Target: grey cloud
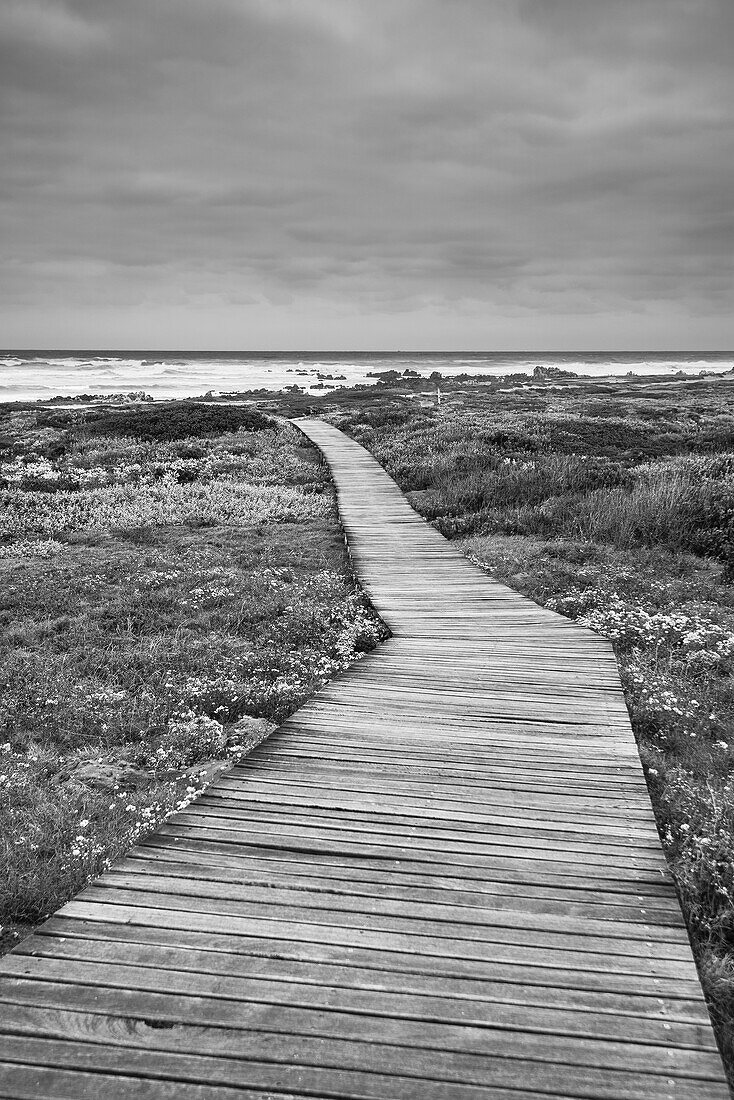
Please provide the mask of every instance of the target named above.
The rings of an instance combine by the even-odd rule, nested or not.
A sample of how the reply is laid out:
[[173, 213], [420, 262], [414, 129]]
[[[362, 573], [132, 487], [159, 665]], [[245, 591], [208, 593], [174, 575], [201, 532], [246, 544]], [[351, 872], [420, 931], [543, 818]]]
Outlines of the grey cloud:
[[665, 307], [692, 318], [724, 316], [731, 288], [732, 205], [730, 177], [734, 140], [731, 66], [723, 62], [734, 40], [734, 5], [721, 0], [700, 7], [681, 0], [556, 0], [549, 4], [526, 0], [401, 0], [81, 0], [12, 0], [0, 22], [3, 163], [0, 167], [0, 224], [6, 244], [0, 274], [5, 299], [41, 315], [65, 304], [83, 328], [86, 309], [128, 316], [137, 305], [196, 301], [201, 323], [237, 345], [251, 328], [284, 320], [293, 303], [318, 304], [338, 333], [344, 316], [376, 316], [401, 314], [401, 346], [425, 329], [426, 310], [462, 326], [466, 317], [531, 315], [552, 334], [556, 317], [594, 314], [620, 317]]
[[97, 24], [85, 18], [57, 0], [6, 0], [5, 6], [0, 9], [0, 39], [17, 48], [25, 47], [35, 52], [60, 53], [70, 55], [77, 54], [104, 41], [106, 37], [104, 30]]

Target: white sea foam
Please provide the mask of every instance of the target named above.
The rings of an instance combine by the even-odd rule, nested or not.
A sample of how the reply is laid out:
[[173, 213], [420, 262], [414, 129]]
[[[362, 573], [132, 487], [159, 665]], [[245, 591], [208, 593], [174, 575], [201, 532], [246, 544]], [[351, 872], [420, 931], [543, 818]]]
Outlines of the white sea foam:
[[496, 376], [518, 373], [531, 374], [536, 367], [556, 367], [590, 377], [637, 375], [695, 375], [703, 371], [722, 372], [734, 370], [734, 355], [721, 353], [627, 353], [623, 354], [539, 353], [512, 354], [462, 353], [415, 355], [404, 353], [359, 356], [314, 354], [232, 355], [143, 352], [130, 354], [59, 352], [23, 354], [10, 351], [0, 352], [0, 389], [5, 400], [24, 400], [85, 393], [117, 393], [144, 390], [158, 397], [198, 396], [208, 391], [235, 391], [261, 388], [273, 390], [297, 384], [311, 391], [317, 384], [317, 374], [345, 375], [345, 381], [325, 380], [324, 389], [375, 381], [375, 375], [383, 371], [412, 369], [427, 378], [435, 369], [448, 377], [463, 373]]

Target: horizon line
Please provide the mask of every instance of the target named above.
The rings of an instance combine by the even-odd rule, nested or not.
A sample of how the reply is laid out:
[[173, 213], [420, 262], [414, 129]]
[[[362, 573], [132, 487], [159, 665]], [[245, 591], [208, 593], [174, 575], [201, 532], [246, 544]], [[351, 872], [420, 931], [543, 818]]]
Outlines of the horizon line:
[[0, 355], [28, 352], [153, 352], [157, 354], [192, 354], [305, 355], [468, 355], [498, 355], [603, 354], [616, 355], [645, 354], [670, 355], [701, 354], [715, 355], [734, 354], [734, 348], [629, 348], [621, 349], [599, 348], [494, 349], [471, 350], [458, 348], [430, 349], [432, 350], [374, 348], [370, 349], [336, 348], [305, 349], [301, 348], [190, 348], [122, 347], [85, 347], [63, 346], [32, 347], [0, 347]]

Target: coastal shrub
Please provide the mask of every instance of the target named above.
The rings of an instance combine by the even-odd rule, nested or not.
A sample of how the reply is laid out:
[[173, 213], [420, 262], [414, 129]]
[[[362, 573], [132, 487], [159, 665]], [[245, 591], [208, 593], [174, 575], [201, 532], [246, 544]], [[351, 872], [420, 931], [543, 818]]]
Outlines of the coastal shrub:
[[625, 547], [642, 542], [650, 544], [680, 544], [680, 529], [681, 509], [690, 488], [690, 481], [669, 462], [648, 467], [641, 472], [636, 470], [632, 487], [616, 487], [593, 491], [583, 498], [574, 502], [574, 515], [560, 518], [556, 529], [562, 535], [567, 524], [571, 527], [569, 534], [596, 541], [609, 541]]
[[734, 536], [734, 477], [732, 471], [734, 455], [723, 455], [712, 460], [696, 456], [674, 458], [635, 468], [631, 471], [634, 479], [631, 489], [592, 493], [578, 506], [577, 531], [582, 537], [610, 541], [624, 547], [640, 543], [674, 545], [726, 561], [730, 561]]
[[93, 435], [128, 436], [144, 440], [168, 441], [194, 437], [210, 436], [241, 430], [253, 432], [272, 428], [272, 421], [254, 408], [219, 404], [206, 404], [194, 401], [183, 401], [163, 404], [156, 404], [117, 411], [92, 412], [87, 415], [84, 425], [87, 432]]
[[598, 456], [638, 459], [645, 456], [662, 455], [676, 449], [677, 440], [664, 431], [651, 434], [649, 424], [632, 418], [619, 418], [592, 416], [567, 416], [548, 414], [542, 418], [533, 419], [528, 422], [528, 430], [543, 439], [545, 450], [563, 453], [592, 453]]
[[169, 719], [164, 731], [158, 738], [153, 751], [146, 754], [145, 763], [156, 772], [173, 770], [190, 766], [198, 761], [225, 755], [227, 740], [222, 723], [206, 715], [198, 714], [190, 710]]
[[342, 572], [307, 568], [308, 561], [283, 569], [254, 569], [222, 563], [222, 552], [203, 556], [187, 548], [177, 555], [165, 545], [155, 548], [131, 547], [119, 554], [116, 567], [103, 573], [77, 569], [73, 586], [68, 583], [67, 566], [60, 562], [30, 600], [23, 586], [8, 588], [1, 603], [7, 624], [0, 640], [0, 736], [18, 749], [35, 740], [65, 750], [92, 743], [136, 742], [188, 711], [220, 721], [233, 721], [245, 714], [281, 720], [316, 687], [380, 641], [384, 628]]
[[151, 526], [227, 524], [246, 527], [269, 521], [284, 522], [322, 516], [330, 509], [330, 502], [321, 496], [295, 487], [249, 485], [236, 478], [228, 477], [213, 482], [184, 484], [165, 478], [158, 483], [57, 492], [53, 495], [37, 491], [0, 490], [0, 540], [7, 541], [32, 537], [51, 539], [73, 532], [90, 532]]
[[[629, 423], [617, 418], [560, 416], [554, 413], [517, 416], [504, 411], [483, 417], [474, 412], [431, 419], [423, 413], [379, 429], [368, 419], [355, 433], [406, 491], [420, 494], [413, 503], [449, 539], [484, 532], [609, 541], [620, 547], [664, 544], [709, 555], [725, 563], [729, 575], [734, 576], [734, 453], [678, 454], [683, 437], [673, 437], [668, 419], [659, 433], [640, 421]], [[633, 456], [642, 452], [665, 456], [639, 463]], [[647, 449], [638, 446], [646, 433], [649, 437]]]
[[323, 514], [325, 503], [319, 498], [327, 478], [324, 466], [304, 451], [302, 437], [292, 427], [272, 428], [255, 433], [237, 433], [206, 439], [159, 443], [71, 434], [63, 455], [54, 460], [39, 456], [34, 448], [0, 463], [0, 541], [54, 538], [66, 532], [153, 528], [160, 525], [221, 523], [250, 524], [276, 519], [285, 521]]
[[435, 495], [435, 505], [443, 513], [458, 515], [475, 510], [539, 504], [551, 497], [588, 492], [630, 483], [630, 474], [620, 463], [603, 459], [561, 455], [501, 458], [492, 454], [480, 456], [455, 468], [453, 464], [453, 455], [444, 455], [434, 464], [435, 476], [431, 480], [432, 491]]
[[106, 487], [112, 485], [152, 485], [161, 481], [188, 483], [195, 481], [214, 481], [233, 474], [250, 484], [309, 485], [314, 492], [327, 481], [326, 471], [315, 456], [303, 448], [301, 435], [290, 427], [264, 429], [256, 433], [232, 433], [210, 438], [163, 442], [134, 440], [130, 438], [90, 437], [83, 432], [70, 433], [63, 453], [51, 459], [41, 454], [37, 447], [0, 459], [0, 488], [52, 492]]
[[459, 448], [478, 444], [488, 453], [507, 455], [557, 454], [595, 456], [632, 464], [694, 449], [691, 445], [697, 434], [697, 428], [693, 421], [682, 427], [674, 421], [658, 422], [652, 430], [649, 421], [641, 417], [628, 418], [578, 414], [568, 415], [550, 408], [542, 413], [520, 409], [514, 410], [504, 405], [497, 408], [489, 407], [482, 413], [464, 410], [430, 414], [425, 411], [406, 412], [388, 421], [379, 419], [367, 409], [360, 411], [359, 417], [335, 415], [335, 422], [366, 445], [388, 466], [389, 454], [409, 449], [421, 452], [430, 441], [430, 454], [439, 454], [458, 444]]
[[694, 489], [688, 496], [681, 510], [683, 536], [686, 546], [698, 553], [718, 558], [726, 563], [728, 576], [734, 581], [734, 477], [730, 473], [727, 480], [706, 477], [697, 482]]

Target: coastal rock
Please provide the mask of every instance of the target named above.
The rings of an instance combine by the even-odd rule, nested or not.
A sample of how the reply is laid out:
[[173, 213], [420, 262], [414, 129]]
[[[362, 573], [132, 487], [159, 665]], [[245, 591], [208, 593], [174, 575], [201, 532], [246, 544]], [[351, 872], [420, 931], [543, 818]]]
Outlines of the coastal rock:
[[128, 789], [147, 784], [150, 780], [150, 775], [146, 772], [132, 767], [128, 761], [111, 759], [96, 758], [79, 761], [68, 769], [66, 777], [68, 782], [82, 785], [94, 789], [111, 791], [121, 788]]
[[246, 716], [226, 728], [228, 748], [249, 751], [267, 737], [277, 728], [277, 724], [266, 719]]
[[229, 758], [212, 758], [201, 762], [184, 770], [171, 773], [176, 779], [188, 779], [194, 782], [198, 788], [203, 789], [212, 783], [220, 773], [229, 769], [234, 761]]

